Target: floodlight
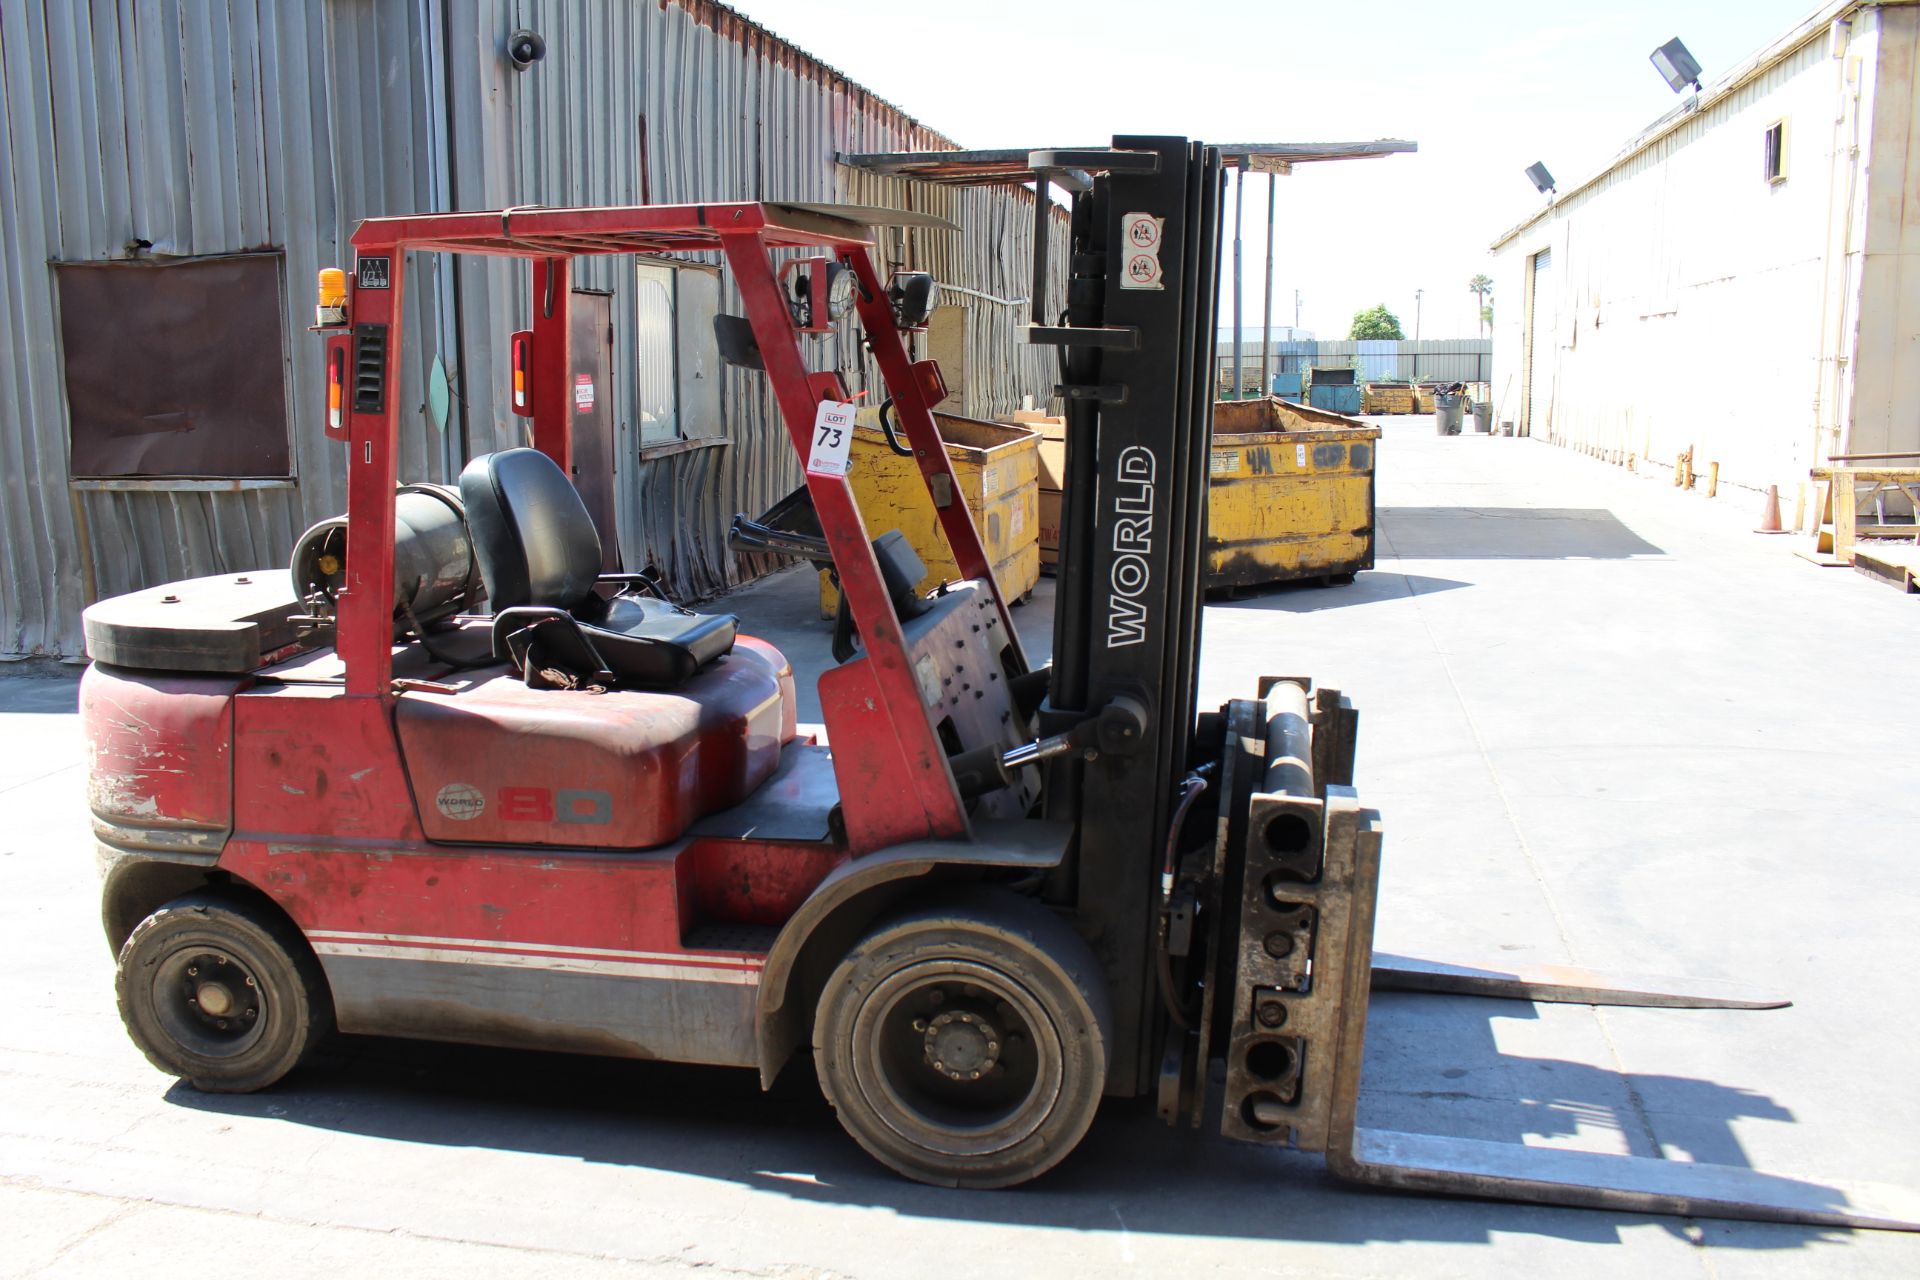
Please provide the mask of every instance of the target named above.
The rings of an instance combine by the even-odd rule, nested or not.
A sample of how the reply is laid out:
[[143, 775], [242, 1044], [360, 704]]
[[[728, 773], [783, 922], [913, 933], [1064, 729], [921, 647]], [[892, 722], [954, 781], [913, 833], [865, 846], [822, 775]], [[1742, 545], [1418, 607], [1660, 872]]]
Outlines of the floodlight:
[[1543, 162], [1536, 162], [1525, 170], [1526, 175], [1534, 184], [1540, 193], [1552, 193], [1556, 187], [1555, 181]]
[[1650, 60], [1674, 92], [1678, 93], [1690, 84], [1697, 92], [1700, 87], [1699, 80], [1702, 68], [1677, 36], [1652, 52]]

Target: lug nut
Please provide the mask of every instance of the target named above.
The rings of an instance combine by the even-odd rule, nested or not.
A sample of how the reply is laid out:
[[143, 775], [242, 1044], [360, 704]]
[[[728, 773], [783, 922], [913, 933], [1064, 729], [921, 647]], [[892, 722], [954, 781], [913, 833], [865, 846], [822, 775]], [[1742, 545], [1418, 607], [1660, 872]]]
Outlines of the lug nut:
[[1270, 1029], [1282, 1026], [1287, 1021], [1287, 1012], [1284, 1005], [1276, 1000], [1260, 1004], [1256, 1010], [1256, 1019], [1261, 1025]]

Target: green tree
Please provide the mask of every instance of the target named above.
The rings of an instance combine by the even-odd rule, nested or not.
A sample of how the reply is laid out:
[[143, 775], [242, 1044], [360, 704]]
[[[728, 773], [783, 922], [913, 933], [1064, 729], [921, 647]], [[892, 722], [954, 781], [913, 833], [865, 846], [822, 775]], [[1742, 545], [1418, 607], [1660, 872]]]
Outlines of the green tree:
[[1483, 328], [1491, 330], [1491, 311], [1490, 300], [1493, 289], [1493, 283], [1485, 273], [1474, 275], [1468, 286], [1469, 291], [1475, 293], [1479, 304], [1479, 312]]
[[1405, 336], [1398, 318], [1387, 309], [1383, 304], [1355, 313], [1348, 338], [1356, 340], [1403, 340]]

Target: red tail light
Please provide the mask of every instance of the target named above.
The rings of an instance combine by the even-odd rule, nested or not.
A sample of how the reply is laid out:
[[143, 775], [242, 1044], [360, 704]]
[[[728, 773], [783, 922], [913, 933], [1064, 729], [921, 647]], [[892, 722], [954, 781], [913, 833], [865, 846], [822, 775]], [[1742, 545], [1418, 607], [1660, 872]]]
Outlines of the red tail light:
[[347, 439], [349, 434], [346, 419], [346, 409], [350, 339], [342, 335], [328, 341], [326, 352], [327, 382], [327, 406], [324, 431], [330, 438]]
[[511, 369], [512, 387], [511, 404], [514, 414], [525, 417], [533, 417], [533, 333], [529, 330], [515, 332], [511, 337]]

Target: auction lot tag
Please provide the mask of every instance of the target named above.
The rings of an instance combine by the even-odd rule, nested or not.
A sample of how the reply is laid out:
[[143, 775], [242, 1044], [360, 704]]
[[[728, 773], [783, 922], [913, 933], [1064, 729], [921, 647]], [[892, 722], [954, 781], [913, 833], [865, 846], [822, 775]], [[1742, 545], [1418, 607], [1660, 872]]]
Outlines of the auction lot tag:
[[850, 402], [836, 402], [828, 400], [820, 403], [817, 409], [812, 441], [806, 468], [809, 473], [846, 476], [854, 429], [854, 405]]

